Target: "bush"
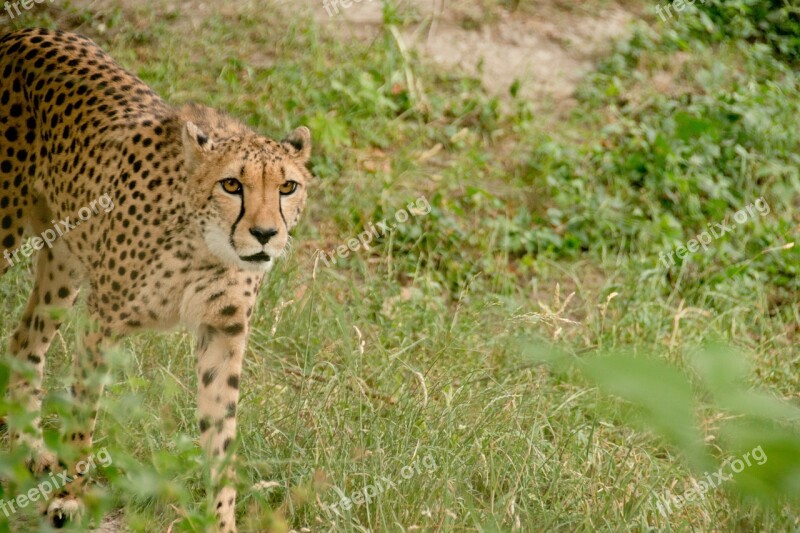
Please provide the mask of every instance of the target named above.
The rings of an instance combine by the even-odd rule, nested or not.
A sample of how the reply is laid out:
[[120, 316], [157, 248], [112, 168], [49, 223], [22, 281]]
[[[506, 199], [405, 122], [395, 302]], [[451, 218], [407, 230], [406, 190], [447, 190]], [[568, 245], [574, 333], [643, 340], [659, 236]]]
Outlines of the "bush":
[[711, 31], [712, 38], [716, 40], [727, 39], [743, 39], [753, 42], [763, 42], [769, 44], [780, 58], [790, 63], [800, 63], [800, 6], [792, 6], [788, 0], [709, 0], [702, 4], [698, 3], [702, 14], [703, 31]]

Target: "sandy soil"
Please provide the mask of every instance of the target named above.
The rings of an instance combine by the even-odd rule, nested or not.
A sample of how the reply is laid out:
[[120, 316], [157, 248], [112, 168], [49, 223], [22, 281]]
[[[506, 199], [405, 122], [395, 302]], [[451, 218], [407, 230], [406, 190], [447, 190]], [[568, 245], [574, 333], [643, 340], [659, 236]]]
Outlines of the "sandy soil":
[[[552, 103], [557, 106], [570, 105], [577, 83], [594, 65], [597, 58], [608, 51], [613, 40], [623, 35], [634, 14], [621, 3], [611, 2], [592, 8], [577, 2], [560, 2], [556, 0], [539, 0], [512, 12], [501, 8], [485, 9], [475, 1], [421, 0], [406, 0], [403, 6], [416, 13], [417, 22], [405, 27], [401, 34], [406, 44], [444, 67], [460, 69], [479, 78], [490, 92], [508, 97], [510, 88], [517, 79], [521, 85], [519, 95], [541, 103]], [[362, 0], [345, 9], [340, 0], [336, 7], [319, 0], [299, 0], [292, 4], [304, 4], [318, 22], [343, 38], [370, 39], [377, 33], [383, 20], [381, 3], [376, 0]]]
[[[489, 92], [506, 97], [514, 81], [520, 82], [519, 94], [543, 106], [569, 107], [577, 84], [609, 49], [613, 40], [624, 35], [630, 22], [641, 8], [638, 0], [595, 0], [576, 2], [569, 0], [519, 0], [519, 8], [512, 11], [497, 6], [497, 0], [395, 0], [399, 11], [410, 19], [398, 33], [403, 45], [416, 50], [428, 59], [449, 69], [456, 69], [479, 78]], [[289, 14], [305, 11], [326, 30], [342, 39], [356, 39], [367, 43], [379, 34], [383, 20], [381, 0], [272, 0], [272, 4]], [[122, 5], [131, 10], [147, 6], [160, 12], [178, 14], [171, 22], [178, 31], [199, 30], [204, 19], [217, 15], [232, 15], [252, 9], [264, 9], [264, 0], [240, 0], [236, 2], [214, 2], [207, 0], [126, 0]], [[97, 11], [120, 5], [119, 0], [74, 0], [73, 5]]]
[[126, 533], [130, 530], [124, 525], [124, 515], [122, 510], [117, 510], [105, 517], [100, 527], [96, 529], [91, 530], [90, 533]]

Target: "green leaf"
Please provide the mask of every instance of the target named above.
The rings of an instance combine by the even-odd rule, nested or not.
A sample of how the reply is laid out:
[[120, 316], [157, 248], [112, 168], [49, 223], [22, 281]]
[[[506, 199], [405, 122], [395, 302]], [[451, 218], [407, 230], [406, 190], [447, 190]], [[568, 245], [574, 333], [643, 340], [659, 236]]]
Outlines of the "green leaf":
[[694, 117], [684, 112], [680, 112], [675, 115], [676, 129], [676, 134], [681, 140], [688, 141], [698, 138], [713, 130], [714, 128], [713, 124], [709, 121]]
[[630, 402], [639, 415], [640, 421], [683, 449], [687, 454], [687, 458], [697, 466], [705, 465], [706, 461], [701, 436], [695, 425], [694, 414], [694, 404], [691, 386], [687, 377], [675, 368], [660, 360], [641, 358], [624, 355], [595, 356], [582, 362], [581, 367], [585, 375], [603, 390]]

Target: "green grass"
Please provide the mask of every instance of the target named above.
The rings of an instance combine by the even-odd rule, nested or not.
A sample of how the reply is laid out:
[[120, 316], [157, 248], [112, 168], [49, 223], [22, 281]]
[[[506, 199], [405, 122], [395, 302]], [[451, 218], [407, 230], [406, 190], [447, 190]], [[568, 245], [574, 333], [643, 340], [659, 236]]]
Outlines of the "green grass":
[[[298, 124], [309, 124], [315, 136], [313, 169], [318, 178], [289, 257], [277, 267], [263, 289], [247, 354], [239, 413], [240, 531], [395, 531], [675, 530], [798, 531], [798, 405], [800, 385], [800, 249], [796, 246], [800, 200], [800, 77], [779, 37], [726, 32], [725, 20], [699, 20], [695, 11], [667, 24], [642, 22], [584, 82], [576, 110], [552, 132], [530, 101], [499, 102], [474, 80], [402, 54], [388, 29], [373, 42], [339, 41], [303, 15], [239, 4], [230, 14], [188, 19], [146, 5], [93, 14], [58, 3], [39, 6], [16, 25], [46, 24], [85, 32], [174, 104], [194, 100], [229, 111], [266, 135], [280, 136]], [[96, 443], [110, 452], [114, 465], [100, 472], [95, 515], [122, 507], [129, 528], [141, 531], [202, 531], [208, 521], [205, 469], [196, 443], [194, 362], [187, 333], [134, 336], [121, 346], [99, 420]], [[665, 518], [658, 513], [653, 495], [683, 492], [721, 461], [762, 444], [769, 460]], [[390, 235], [328, 268], [316, 259], [423, 195], [433, 207], [429, 214], [412, 218]], [[657, 257], [762, 197], [772, 209], [666, 270]], [[48, 412], [59, 412], [80, 312], [75, 314], [54, 343], [48, 360]], [[0, 325], [5, 346], [32, 286], [28, 267], [17, 267], [2, 279]], [[389, 479], [396, 486], [336, 517], [324, 509], [348, 496]], [[0, 455], [5, 498], [29, 485], [14, 454]], [[33, 516], [14, 516], [9, 527], [0, 513], [0, 529], [27, 531], [39, 527]], [[697, 348], [712, 340], [735, 348], [703, 357]], [[439, 143], [442, 148], [433, 158], [420, 157]], [[423, 465], [407, 480], [402, 468]], [[58, 418], [49, 416], [46, 425], [54, 433]], [[406, 85], [410, 75], [419, 82], [417, 91]]]

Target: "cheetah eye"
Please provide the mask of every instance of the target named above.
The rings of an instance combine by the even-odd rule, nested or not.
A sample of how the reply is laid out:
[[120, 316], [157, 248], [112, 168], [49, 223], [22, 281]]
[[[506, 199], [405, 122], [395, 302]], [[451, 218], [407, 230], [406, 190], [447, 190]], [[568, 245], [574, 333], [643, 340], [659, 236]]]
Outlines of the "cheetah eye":
[[240, 194], [242, 190], [242, 185], [237, 179], [231, 178], [227, 178], [220, 182], [224, 191], [230, 194]]
[[279, 187], [279, 191], [281, 195], [289, 195], [295, 192], [297, 188], [298, 183], [294, 181], [287, 181]]

